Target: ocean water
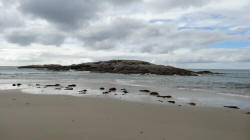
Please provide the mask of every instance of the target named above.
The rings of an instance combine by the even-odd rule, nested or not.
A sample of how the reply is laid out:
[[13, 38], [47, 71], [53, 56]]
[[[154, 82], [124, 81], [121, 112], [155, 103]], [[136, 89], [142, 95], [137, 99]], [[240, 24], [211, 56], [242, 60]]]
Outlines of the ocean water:
[[[190, 102], [194, 102], [201, 106], [209, 106], [222, 107], [226, 105], [233, 105], [238, 106], [241, 108], [250, 108], [250, 70], [211, 70], [209, 71], [222, 73], [224, 74], [192, 76], [172, 76], [150, 75], [141, 75], [137, 74], [127, 75], [121, 74], [99, 73], [83, 72], [71, 71], [59, 72], [28, 69], [19, 69], [15, 67], [0, 67], [0, 90], [15, 89], [19, 89], [26, 93], [35, 94], [52, 94], [69, 95], [83, 97], [85, 96], [111, 98], [116, 98], [122, 100], [167, 104], [169, 100], [174, 100], [179, 105], [186, 105]], [[61, 90], [57, 90], [53, 87], [49, 87], [45, 88], [44, 85], [49, 84], [56, 84], [58, 83], [65, 87], [70, 84], [75, 84], [78, 86], [71, 91]], [[170, 95], [174, 97], [170, 99], [164, 99], [157, 97], [151, 96], [145, 93], [139, 92], [140, 89], [146, 89], [159, 92], [162, 95]], [[104, 87], [107, 89], [113, 87], [118, 88], [117, 92], [106, 95], [103, 95], [99, 88]], [[120, 91], [121, 87], [127, 89], [129, 93], [125, 95]], [[88, 89], [87, 94], [79, 94], [78, 90]], [[22, 83], [21, 87], [12, 86], [13, 83]], [[40, 84], [42, 86], [36, 86], [36, 84]]]

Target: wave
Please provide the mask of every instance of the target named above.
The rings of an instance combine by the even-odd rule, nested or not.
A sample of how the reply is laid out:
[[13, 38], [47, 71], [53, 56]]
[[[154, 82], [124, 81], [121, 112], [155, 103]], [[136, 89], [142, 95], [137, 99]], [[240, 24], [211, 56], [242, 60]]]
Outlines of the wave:
[[229, 96], [236, 97], [250, 98], [250, 96], [237, 94], [229, 93], [216, 93], [216, 94]]

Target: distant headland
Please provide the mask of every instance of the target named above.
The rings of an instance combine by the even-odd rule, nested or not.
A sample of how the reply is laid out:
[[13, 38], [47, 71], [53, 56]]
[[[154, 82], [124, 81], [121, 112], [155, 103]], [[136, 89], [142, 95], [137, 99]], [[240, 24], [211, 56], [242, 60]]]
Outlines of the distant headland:
[[76, 64], [64, 66], [64, 65], [51, 64], [47, 65], [33, 65], [23, 66], [17, 67], [21, 69], [24, 68], [45, 70], [60, 71], [66, 71], [70, 70], [81, 71], [87, 71], [101, 73], [109, 73], [130, 74], [146, 74], [167, 75], [173, 75], [192, 76], [196, 76], [200, 74], [217, 74], [209, 71], [201, 71], [197, 72], [189, 70], [178, 68], [171, 66], [158, 65], [143, 61], [135, 60], [111, 60], [107, 61], [91, 62], [86, 63]]

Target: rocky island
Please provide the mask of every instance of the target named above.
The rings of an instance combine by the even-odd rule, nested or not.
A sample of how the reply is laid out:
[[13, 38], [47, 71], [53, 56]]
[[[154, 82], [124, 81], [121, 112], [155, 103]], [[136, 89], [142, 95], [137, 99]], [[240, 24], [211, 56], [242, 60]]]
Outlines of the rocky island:
[[131, 74], [146, 74], [167, 75], [173, 75], [192, 76], [196, 76], [200, 74], [213, 74], [212, 72], [208, 71], [204, 71], [196, 72], [184, 69], [178, 68], [171, 66], [158, 65], [143, 61], [135, 60], [112, 60], [108, 61], [90, 62], [86, 63], [76, 64], [66, 66], [60, 65], [51, 64], [49, 65], [35, 65], [21, 66], [17, 68], [25, 68], [45, 70], [60, 71], [66, 71], [70, 70], [81, 71], [87, 71], [101, 73], [110, 73]]

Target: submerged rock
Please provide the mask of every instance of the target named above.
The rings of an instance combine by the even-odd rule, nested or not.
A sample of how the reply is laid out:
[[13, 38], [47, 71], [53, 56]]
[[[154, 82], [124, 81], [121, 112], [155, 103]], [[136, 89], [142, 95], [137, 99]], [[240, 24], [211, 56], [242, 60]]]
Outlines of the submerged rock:
[[67, 87], [63, 90], [73, 90], [73, 88], [71, 87]]
[[59, 84], [56, 84], [52, 85], [45, 85], [45, 87], [59, 87], [61, 85]]
[[72, 85], [68, 85], [68, 87], [76, 87], [76, 84], [70, 84]]
[[144, 92], [149, 93], [151, 91], [147, 90], [139, 90], [140, 92]]
[[191, 103], [187, 103], [192, 106], [196, 106], [196, 103], [192, 102], [189, 102]]
[[103, 94], [110, 94], [108, 93], [110, 92], [107, 91], [103, 92]]
[[157, 96], [159, 96], [159, 93], [157, 92], [151, 92], [150, 95]]
[[111, 88], [110, 87], [109, 92], [116, 91], [116, 88]]
[[85, 89], [77, 92], [79, 92], [79, 94], [86, 94], [87, 92], [87, 90]]
[[175, 104], [175, 101], [167, 101], [170, 103]]
[[241, 109], [237, 106], [225, 106], [223, 107], [235, 109]]
[[163, 96], [159, 95], [156, 97], [165, 98], [171, 98], [173, 97], [169, 95], [167, 96]]
[[36, 65], [22, 66], [17, 68], [23, 68], [40, 69], [58, 71], [72, 70], [81, 71], [87, 71], [103, 73], [110, 73], [131, 74], [147, 74], [168, 75], [175, 75], [192, 76], [196, 76], [199, 74], [212, 74], [214, 73], [208, 71], [196, 72], [184, 69], [174, 67], [170, 66], [158, 65], [143, 61], [135, 60], [112, 60], [108, 61], [90, 62], [88, 63], [76, 64], [65, 66], [52, 64], [50, 65]]

